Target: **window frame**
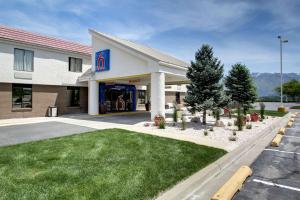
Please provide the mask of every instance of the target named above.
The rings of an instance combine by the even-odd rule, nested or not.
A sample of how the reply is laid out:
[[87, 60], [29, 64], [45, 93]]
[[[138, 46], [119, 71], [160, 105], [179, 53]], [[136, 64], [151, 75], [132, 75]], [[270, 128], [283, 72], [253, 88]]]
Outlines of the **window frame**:
[[[69, 67], [68, 68], [69, 72], [71, 72], [82, 73], [83, 63], [83, 59], [82, 58], [70, 57], [69, 56], [68, 63]], [[76, 71], [76, 64], [79, 60], [81, 63], [80, 70], [78, 71]], [[71, 65], [71, 60], [74, 59], [75, 66], [74, 67], [75, 70], [72, 70]]]
[[[34, 72], [34, 51], [32, 50], [23, 49], [19, 48], [14, 48], [14, 71], [19, 71], [30, 72]], [[23, 63], [22, 70], [16, 69], [16, 61], [15, 63], [16, 50], [20, 50], [23, 51]], [[33, 53], [32, 54], [32, 61], [31, 59], [32, 65], [31, 70], [25, 70], [25, 54], [26, 56], [25, 52], [27, 52], [25, 51]]]
[[[138, 93], [137, 98], [138, 96], [137, 100], [138, 98], [138, 103], [141, 104], [146, 104], [146, 91], [144, 90], [137, 90]], [[140, 97], [143, 96], [143, 98]]]
[[[13, 83], [12, 86], [12, 99], [11, 101], [12, 105], [12, 109], [15, 110], [22, 110], [31, 109], [33, 108], [32, 99], [33, 101], [33, 96], [32, 85], [30, 84], [25, 84]], [[21, 107], [17, 107], [15, 106], [19, 104], [16, 104], [13, 97], [18, 95], [14, 95], [15, 89], [16, 88], [22, 88], [21, 94], [22, 93], [19, 97], [21, 97], [21, 101], [20, 103]], [[25, 88], [28, 89], [30, 88], [31, 93], [30, 94], [30, 101], [25, 101], [23, 100], [25, 95], [26, 95], [24, 91]], [[30, 103], [30, 107], [23, 106], [27, 104]]]

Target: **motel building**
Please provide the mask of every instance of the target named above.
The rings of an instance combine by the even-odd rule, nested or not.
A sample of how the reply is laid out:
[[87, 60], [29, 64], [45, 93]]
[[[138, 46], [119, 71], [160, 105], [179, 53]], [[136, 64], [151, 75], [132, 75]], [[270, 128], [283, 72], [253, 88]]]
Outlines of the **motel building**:
[[89, 30], [91, 37], [91, 46], [84, 45], [77, 43], [29, 32], [0, 25], [0, 118], [48, 116], [49, 107], [56, 107], [59, 115], [74, 113], [87, 113], [92, 116], [106, 113], [127, 112], [134, 112], [140, 110], [150, 110], [152, 119], [157, 115], [165, 115], [165, 109], [172, 106], [174, 101], [182, 105], [186, 89], [184, 84], [188, 83], [186, 76], [188, 64], [180, 60], [151, 48], [126, 40], [98, 32], [94, 30]]

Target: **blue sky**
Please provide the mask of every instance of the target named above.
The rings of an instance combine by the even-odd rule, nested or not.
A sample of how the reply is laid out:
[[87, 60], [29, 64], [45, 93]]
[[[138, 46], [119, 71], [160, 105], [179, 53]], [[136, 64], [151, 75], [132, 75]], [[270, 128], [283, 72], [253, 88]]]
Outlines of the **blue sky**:
[[289, 43], [284, 45], [284, 72], [294, 72], [299, 73], [300, 61], [300, 0], [264, 0], [260, 1], [208, 0], [204, 1], [196, 0], [88, 0], [14, 0], [0, 0], [0, 23], [9, 26], [76, 41], [83, 43], [90, 44], [90, 37], [87, 30], [90, 28], [144, 44], [158, 49], [188, 62], [194, 59], [194, 52], [205, 43], [214, 47], [215, 54], [224, 64], [226, 70], [230, 69], [231, 65], [238, 62], [245, 64], [254, 72], [279, 72], [279, 43], [276, 35], [280, 34], [289, 39]]

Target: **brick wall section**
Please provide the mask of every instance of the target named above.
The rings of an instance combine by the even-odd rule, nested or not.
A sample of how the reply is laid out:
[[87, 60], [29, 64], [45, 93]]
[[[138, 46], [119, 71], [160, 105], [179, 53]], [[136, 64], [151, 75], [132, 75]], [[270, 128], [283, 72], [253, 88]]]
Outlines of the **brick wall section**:
[[54, 105], [58, 107], [58, 113], [59, 115], [63, 114], [74, 113], [87, 112], [88, 108], [88, 89], [84, 87], [81, 88], [80, 93], [80, 107], [67, 107], [67, 99], [66, 97], [67, 87], [63, 86], [36, 85], [32, 85], [32, 109], [20, 110], [12, 110], [12, 84], [8, 83], [0, 83], [0, 119], [9, 118], [34, 117], [40, 117], [47, 116], [47, 112], [48, 106], [52, 106]]

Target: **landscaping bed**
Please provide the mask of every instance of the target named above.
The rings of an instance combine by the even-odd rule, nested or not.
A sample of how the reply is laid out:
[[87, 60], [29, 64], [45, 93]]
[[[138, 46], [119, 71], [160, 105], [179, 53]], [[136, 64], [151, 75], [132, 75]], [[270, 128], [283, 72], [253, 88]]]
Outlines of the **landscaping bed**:
[[[211, 141], [210, 144], [216, 143], [219, 147], [222, 143], [223, 148], [229, 151], [233, 150], [239, 146], [244, 142], [256, 136], [273, 123], [277, 123], [281, 117], [267, 116], [263, 121], [251, 122], [247, 122], [248, 128], [251, 127], [250, 129], [247, 129], [247, 126], [244, 126], [242, 131], [238, 131], [235, 125], [236, 117], [228, 118], [230, 117], [221, 117], [221, 120], [225, 126], [223, 127], [219, 127], [215, 126], [216, 119], [210, 115], [211, 116], [207, 116], [207, 123], [208, 124], [204, 125], [200, 122], [191, 122], [192, 117], [191, 115], [187, 117], [185, 129], [183, 131], [181, 120], [177, 123], [173, 123], [173, 118], [166, 118], [166, 125], [165, 129], [161, 129], [150, 122], [145, 123], [141, 123], [136, 126], [140, 126], [140, 131], [147, 130], [151, 132], [154, 132], [168, 135], [169, 134], [177, 134], [185, 136], [189, 136], [204, 142], [208, 140]], [[236, 141], [232, 141], [229, 139], [233, 137], [233, 133], [236, 133]], [[201, 119], [201, 114], [196, 115]], [[148, 126], [144, 127], [146, 123]]]
[[118, 129], [108, 129], [99, 131], [52, 139], [5, 147], [0, 148], [0, 193], [1, 199], [116, 199], [151, 199], [163, 191], [208, 165], [226, 153], [224, 150], [198, 145], [192, 143], [159, 137]]

